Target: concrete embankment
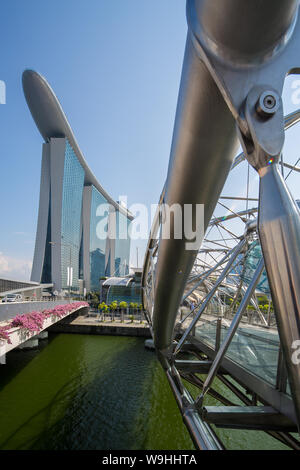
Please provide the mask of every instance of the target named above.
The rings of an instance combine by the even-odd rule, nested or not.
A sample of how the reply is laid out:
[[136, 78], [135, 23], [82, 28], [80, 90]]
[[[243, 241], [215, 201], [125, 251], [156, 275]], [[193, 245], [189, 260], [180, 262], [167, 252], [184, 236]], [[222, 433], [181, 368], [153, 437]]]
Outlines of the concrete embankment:
[[149, 326], [145, 323], [125, 321], [123, 323], [115, 321], [113, 322], [108, 321], [102, 322], [94, 318], [79, 316], [75, 318], [68, 318], [50, 327], [47, 331], [54, 333], [62, 333], [83, 334], [100, 335], [123, 336], [134, 336], [147, 338], [151, 337]]

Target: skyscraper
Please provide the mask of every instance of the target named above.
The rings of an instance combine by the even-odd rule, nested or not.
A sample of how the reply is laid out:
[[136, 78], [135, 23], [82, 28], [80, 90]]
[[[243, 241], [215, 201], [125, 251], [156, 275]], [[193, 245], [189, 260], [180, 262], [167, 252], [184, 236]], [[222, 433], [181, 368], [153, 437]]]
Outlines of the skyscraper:
[[71, 288], [74, 292], [79, 289], [79, 279], [83, 280], [87, 291], [99, 289], [99, 278], [103, 276], [125, 276], [129, 271], [130, 240], [128, 230], [132, 216], [127, 210], [112, 199], [101, 186], [89, 168], [79, 147], [69, 124], [57, 98], [46, 80], [35, 71], [27, 70], [23, 74], [23, 87], [26, 100], [34, 120], [44, 140], [43, 146], [39, 208], [36, 240], [31, 279], [33, 281], [47, 283], [52, 282], [56, 290]]

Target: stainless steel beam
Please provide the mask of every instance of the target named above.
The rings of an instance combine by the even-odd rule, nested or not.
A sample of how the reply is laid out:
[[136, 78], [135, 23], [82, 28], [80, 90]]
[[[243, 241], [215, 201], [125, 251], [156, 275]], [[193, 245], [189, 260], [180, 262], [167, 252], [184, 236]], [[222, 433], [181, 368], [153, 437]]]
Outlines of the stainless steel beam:
[[[297, 423], [293, 401], [289, 396], [284, 393], [280, 392], [272, 385], [262, 379], [241, 365], [240, 365], [225, 356], [222, 361], [222, 367], [228, 374], [232, 378], [241, 385], [246, 388], [255, 392], [259, 398], [260, 402], [268, 404], [278, 411], [287, 416], [296, 424]], [[201, 340], [201, 336], [199, 334], [197, 338], [192, 337], [191, 340], [199, 350], [205, 354], [210, 359], [214, 359], [216, 355], [215, 348], [208, 345]], [[223, 376], [219, 376], [221, 381]]]
[[187, 373], [190, 372], [202, 374], [207, 374], [212, 364], [212, 361], [186, 360], [175, 360], [175, 366], [178, 370], [179, 372], [183, 370], [183, 371]]
[[223, 59], [237, 63], [243, 63], [257, 65], [280, 51], [280, 46], [284, 46], [289, 36], [295, 18], [298, 2], [294, 0], [250, 0], [227, 0], [223, 2], [216, 0], [188, 0], [188, 4], [194, 6], [201, 31], [209, 48], [217, 55]]
[[263, 259], [261, 259], [257, 267], [252, 280], [248, 287], [246, 292], [234, 317], [231, 323], [230, 327], [224, 340], [220, 348], [217, 353], [207, 377], [204, 384], [201, 396], [200, 395], [199, 401], [202, 405], [203, 398], [207, 392], [211, 384], [217, 373], [219, 366], [220, 366], [235, 333], [237, 329], [243, 314], [252, 296], [264, 267]]
[[[188, 204], [205, 204], [204, 225], [204, 231], [208, 224], [231, 166], [237, 146], [237, 139], [234, 121], [214, 81], [202, 61], [197, 57], [192, 43], [188, 34], [177, 108], [165, 194], [164, 203], [170, 205], [177, 203], [181, 205]], [[154, 316], [154, 339], [157, 350], [166, 350], [171, 346], [174, 323], [187, 280], [198, 251], [187, 251], [185, 245], [188, 240], [184, 239], [160, 240], [156, 273]]]
[[[196, 276], [191, 280], [194, 281], [198, 278], [201, 278], [184, 296], [182, 299], [182, 302], [190, 295], [192, 294], [194, 290], [200, 286], [209, 276], [212, 273], [220, 266], [225, 263], [225, 262], [229, 257], [235, 249], [235, 247], [234, 247], [226, 253], [222, 259], [212, 268], [210, 269], [206, 272]], [[190, 280], [187, 284], [191, 282]]]
[[189, 335], [192, 331], [205, 309], [226, 276], [229, 270], [231, 269], [234, 262], [237, 257], [242, 250], [247, 240], [243, 239], [235, 248], [230, 257], [225, 268], [221, 273], [209, 292], [203, 300], [195, 306], [187, 316], [183, 319], [181, 323], [183, 323], [185, 319], [200, 307], [195, 316], [189, 325], [184, 332], [173, 353], [176, 354], [180, 351], [182, 346]]
[[166, 371], [167, 378], [173, 392], [179, 408], [182, 414], [183, 420], [187, 427], [187, 428], [196, 447], [201, 450], [222, 450], [223, 446], [214, 432], [201, 418], [198, 413], [193, 404], [193, 400], [188, 391], [184, 390], [182, 395], [179, 389], [170, 369]]
[[[263, 127], [259, 119], [254, 129], [250, 118], [255, 114], [256, 104], [251, 102], [260, 89], [261, 96], [272, 88], [274, 96], [280, 96], [285, 76], [290, 72], [300, 72], [297, 61], [300, 37], [300, 22], [297, 18], [298, 0], [243, 0], [230, 0], [223, 2], [216, 0], [187, 0], [187, 9], [189, 28], [177, 109], [170, 159], [163, 203], [168, 205], [205, 204], [204, 232], [207, 227], [215, 206], [232, 163], [236, 143], [233, 116], [248, 159], [252, 151], [254, 157], [262, 157], [267, 164], [280, 154], [283, 140], [270, 131], [276, 119], [268, 119]], [[259, 228], [262, 246], [272, 292], [278, 295], [276, 307], [281, 340], [285, 356], [289, 365], [289, 375], [298, 418], [300, 413], [300, 376], [290, 359], [291, 347], [288, 342], [299, 337], [299, 280], [298, 275], [299, 257], [296, 251], [296, 242], [299, 250], [299, 214], [288, 199], [285, 189], [272, 169], [264, 168], [265, 174], [261, 174], [261, 188], [260, 203], [266, 197], [270, 202], [275, 193], [273, 188], [279, 187], [279, 199], [273, 199], [278, 206], [275, 211], [270, 210], [271, 218], [267, 212], [268, 204], [261, 204]], [[209, 435], [192, 402], [185, 396], [180, 383], [169, 368], [169, 361], [172, 355], [173, 329], [182, 294], [198, 251], [186, 251], [187, 239], [160, 239], [156, 269], [153, 321], [153, 330], [155, 345], [187, 425], [201, 448], [218, 448], [214, 436]], [[272, 389], [270, 401], [294, 421], [294, 408], [285, 395]], [[228, 363], [227, 358], [223, 357], [228, 341], [215, 357], [214, 364], [204, 387], [205, 394], [221, 362]], [[268, 386], [252, 376], [253, 386], [264, 396]], [[262, 163], [261, 159], [249, 163], [259, 170]], [[284, 283], [280, 284], [280, 265], [282, 261]], [[284, 287], [291, 284], [286, 301], [284, 297]], [[260, 152], [261, 141], [266, 136], [267, 145]], [[278, 254], [275, 245], [269, 247], [273, 240], [279, 240]], [[258, 137], [256, 144], [253, 137], [256, 133]], [[274, 128], [283, 131], [283, 125]], [[291, 319], [286, 318], [292, 309]], [[181, 340], [175, 350], [180, 350]], [[238, 323], [238, 316], [231, 333]], [[245, 102], [252, 105], [245, 108]], [[241, 369], [241, 376], [247, 372]], [[234, 234], [224, 227], [236, 239]], [[229, 364], [235, 370], [235, 364]]]
[[260, 170], [260, 208], [258, 221], [259, 233], [264, 258], [276, 317], [281, 345], [284, 355], [293, 398], [298, 418], [298, 427], [300, 424], [300, 366], [299, 361], [293, 359], [294, 352], [299, 347], [300, 333], [300, 213], [297, 205], [288, 190], [277, 165], [271, 165]]
[[268, 430], [291, 432], [297, 432], [297, 428], [295, 424], [285, 416], [279, 413], [273, 408], [269, 406], [205, 406], [203, 409], [202, 417], [204, 421], [211, 423], [219, 427], [237, 429]]

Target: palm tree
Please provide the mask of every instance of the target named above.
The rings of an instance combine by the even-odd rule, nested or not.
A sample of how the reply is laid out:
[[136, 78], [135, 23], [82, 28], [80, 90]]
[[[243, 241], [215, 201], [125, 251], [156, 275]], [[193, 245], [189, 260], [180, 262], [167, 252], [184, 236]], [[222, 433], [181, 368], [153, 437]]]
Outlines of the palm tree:
[[117, 301], [113, 301], [112, 303], [111, 301], [110, 307], [111, 313], [112, 311], [112, 321], [114, 321], [115, 317], [114, 319], [115, 315], [115, 310], [117, 309], [118, 305]]
[[127, 302], [123, 301], [119, 303], [119, 305], [121, 309], [121, 313], [122, 317], [121, 318], [121, 322], [125, 321], [124, 320], [124, 310], [127, 309], [128, 305]]

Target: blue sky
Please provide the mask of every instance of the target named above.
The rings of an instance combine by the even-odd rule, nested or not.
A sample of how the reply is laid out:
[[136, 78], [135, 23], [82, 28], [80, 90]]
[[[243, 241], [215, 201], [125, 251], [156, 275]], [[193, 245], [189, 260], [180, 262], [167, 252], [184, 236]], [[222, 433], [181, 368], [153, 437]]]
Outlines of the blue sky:
[[[42, 139], [32, 119], [24, 98], [21, 83], [23, 69], [33, 68], [46, 77], [59, 99], [90, 167], [102, 185], [115, 199], [126, 193], [129, 206], [134, 203], [154, 204], [158, 200], [166, 175], [187, 29], [184, 0], [63, 0], [7, 0], [1, 4], [1, 70], [0, 79], [5, 81], [7, 89], [6, 104], [0, 106], [1, 137], [0, 141], [1, 175], [0, 275], [10, 278], [29, 278], [34, 246], [38, 207]], [[292, 129], [286, 147], [291, 161], [297, 160], [297, 130]], [[145, 240], [132, 243], [132, 264], [136, 262], [136, 246], [139, 246], [139, 262], [141, 266]], [[290, 100], [292, 82], [290, 78], [285, 96], [287, 113], [297, 108]], [[238, 169], [234, 175], [237, 193], [244, 190]], [[297, 181], [293, 187], [297, 194]]]
[[[44, 0], [10, 0], [1, 4], [1, 70], [0, 79], [5, 81], [7, 89], [6, 105], [0, 105], [1, 136], [0, 143], [1, 165], [1, 187], [0, 274], [9, 277], [28, 277], [33, 254], [37, 219], [42, 139], [32, 119], [24, 99], [20, 76], [25, 68], [35, 69], [46, 77], [59, 99], [90, 167], [106, 190], [116, 199], [120, 195], [127, 194], [129, 207], [134, 202], [156, 203], [163, 185], [166, 173], [186, 36], [185, 2], [181, 0], [116, 0], [112, 1], [104, 0]], [[145, 242], [136, 242], [140, 248], [140, 265]], [[136, 258], [135, 243], [132, 250], [135, 262]]]

